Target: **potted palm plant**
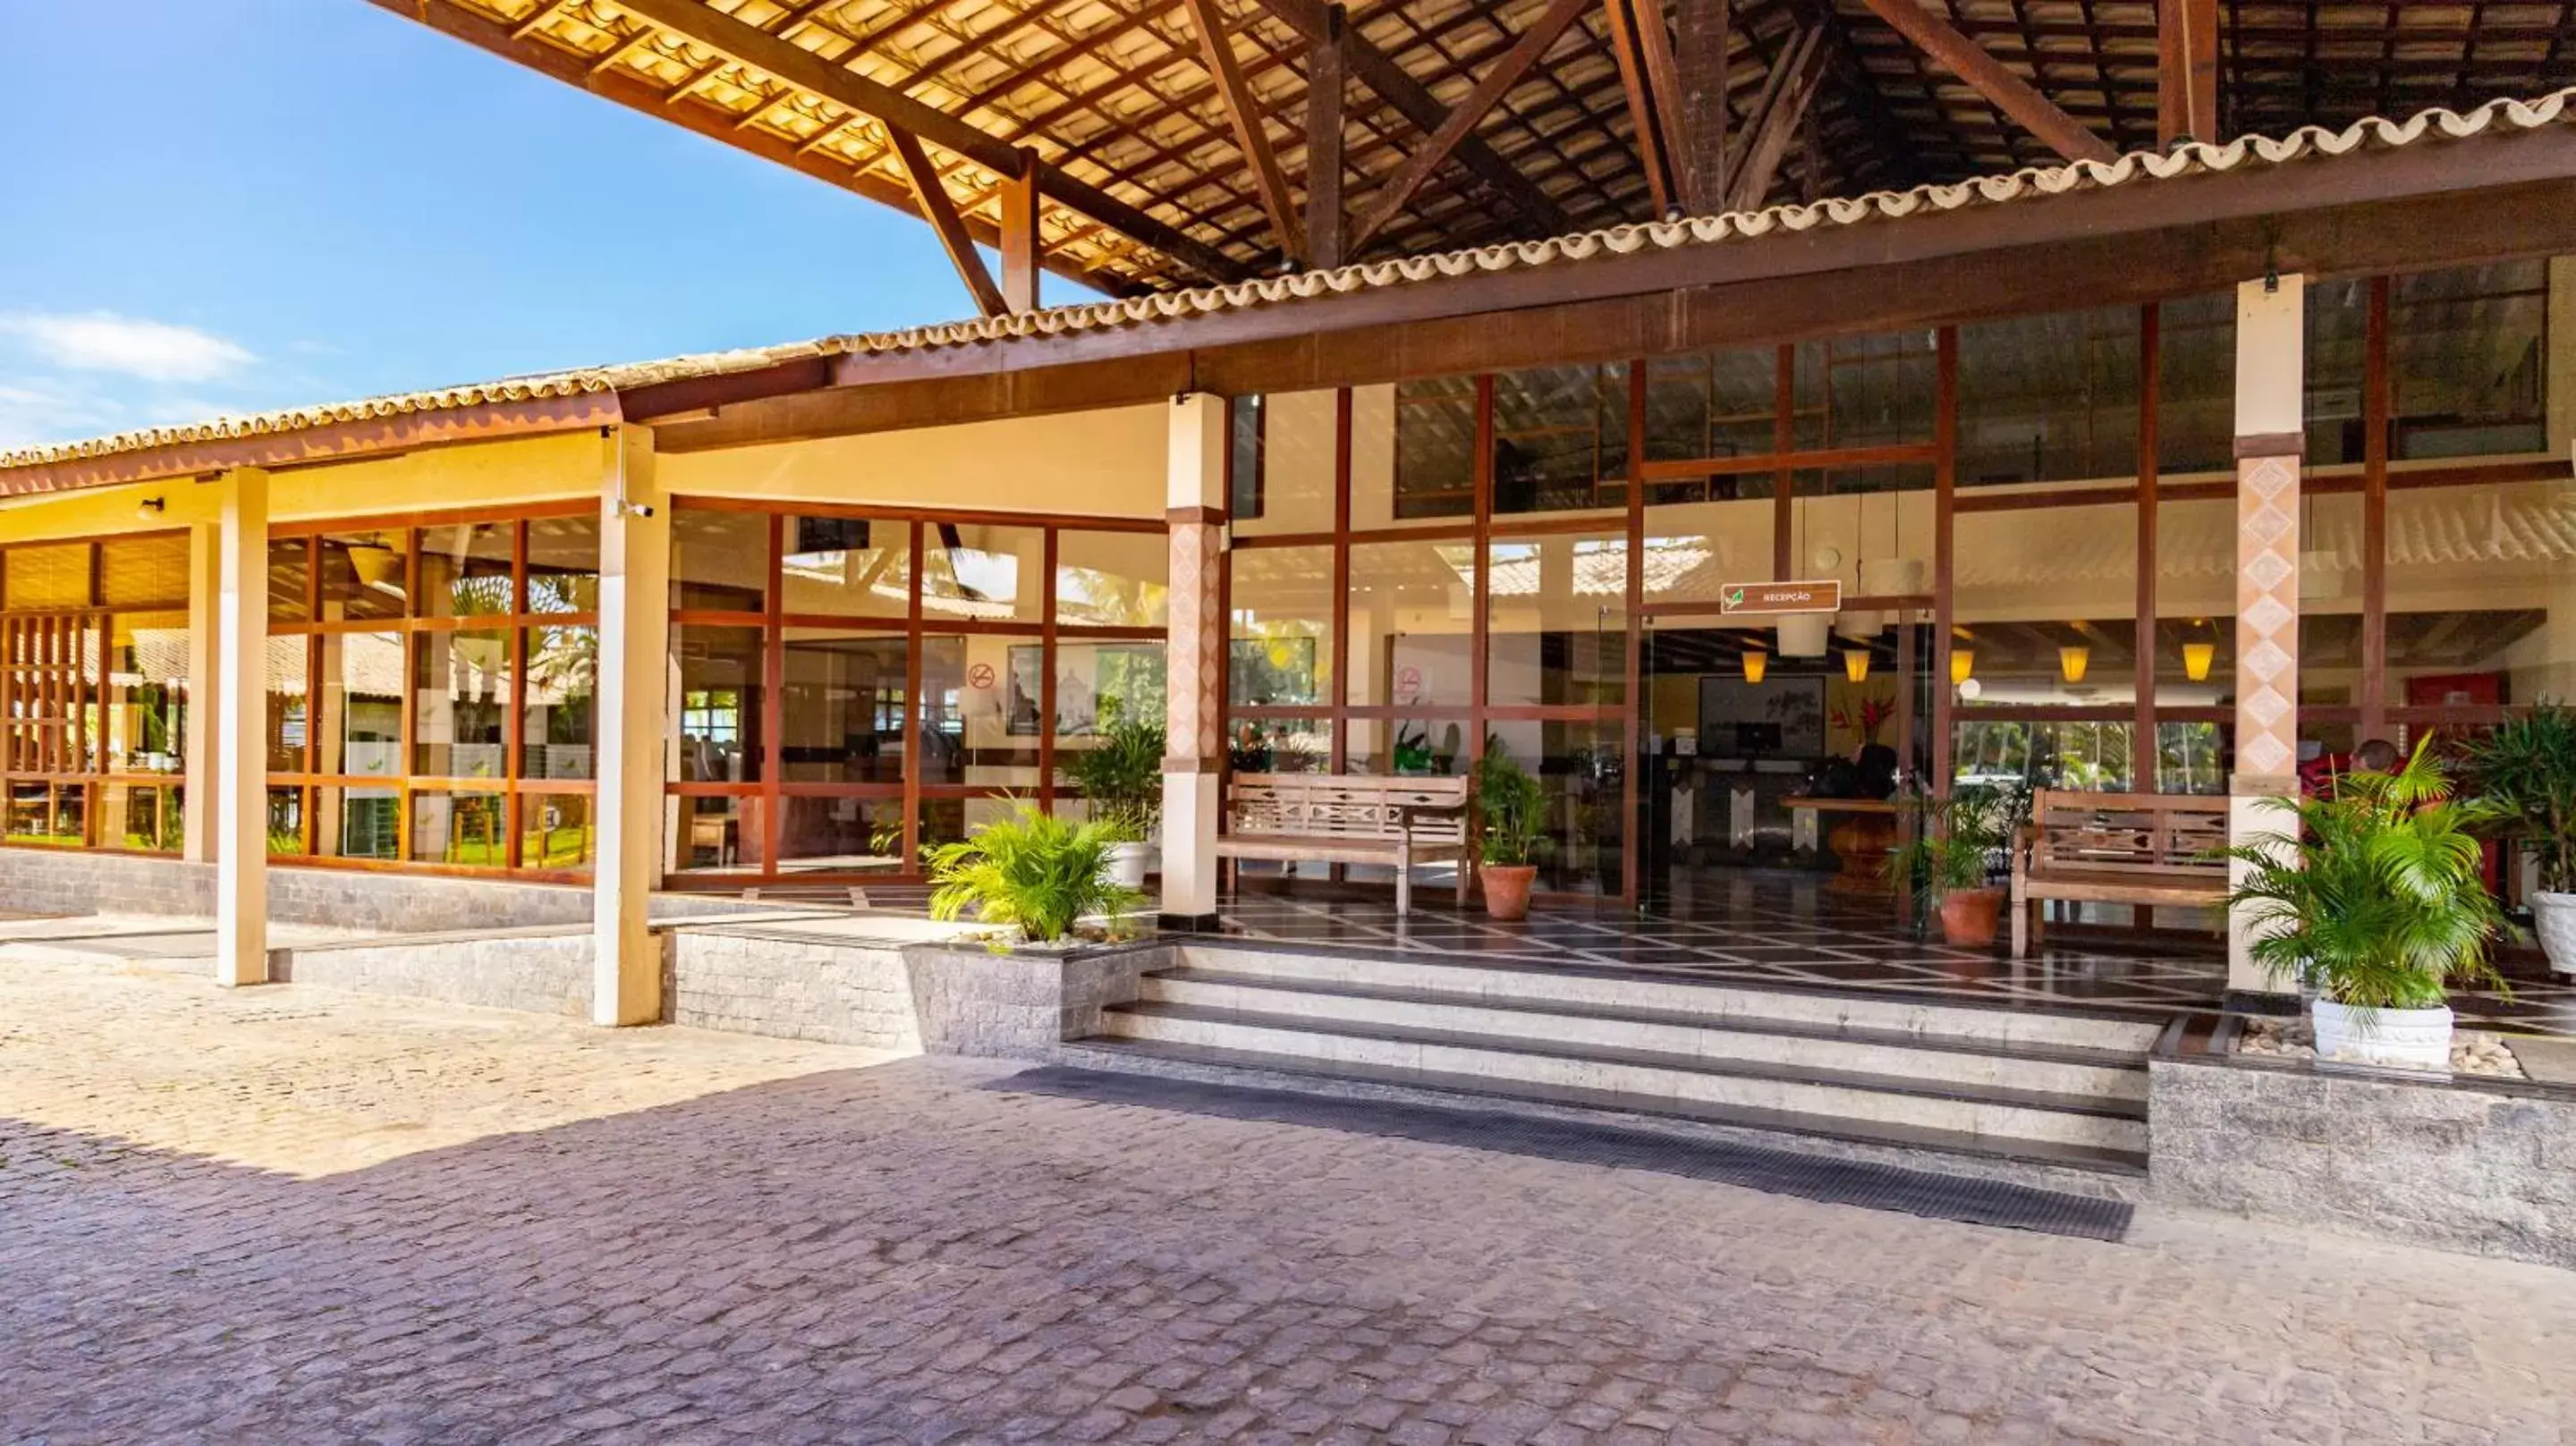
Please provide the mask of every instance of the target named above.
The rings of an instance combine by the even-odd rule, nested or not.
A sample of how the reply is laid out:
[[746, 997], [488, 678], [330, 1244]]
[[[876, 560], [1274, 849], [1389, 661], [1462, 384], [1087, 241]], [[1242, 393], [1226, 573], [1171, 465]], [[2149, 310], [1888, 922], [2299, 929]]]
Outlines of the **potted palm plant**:
[[936, 920], [952, 923], [971, 912], [979, 922], [1015, 931], [1028, 944], [1053, 945], [1065, 940], [1084, 917], [1100, 916], [1113, 931], [1140, 902], [1141, 894], [1108, 878], [1109, 853], [1121, 840], [1118, 832], [1100, 821], [1076, 822], [1042, 812], [1034, 804], [1018, 802], [1011, 817], [976, 826], [967, 838], [923, 850], [933, 891], [929, 909]]
[[2320, 797], [2264, 801], [2296, 822], [2298, 836], [2226, 850], [2245, 870], [2227, 905], [2248, 918], [2253, 958], [2276, 977], [2290, 977], [2316, 992], [2312, 1014], [2318, 1058], [2422, 1069], [2447, 1069], [2453, 1016], [2445, 1001], [2449, 980], [2501, 982], [2487, 956], [2487, 943], [2502, 921], [2501, 910], [2484, 888], [2477, 828], [2500, 814], [2486, 802], [2458, 799], [2426, 736], [2405, 765], [2390, 773], [2362, 771], [2341, 775]]
[[1913, 895], [1926, 913], [1937, 910], [1945, 943], [1955, 947], [1984, 948], [1994, 944], [2005, 891], [1990, 882], [1993, 855], [2012, 846], [2027, 816], [2028, 795], [2020, 790], [1981, 784], [1958, 785], [1945, 797], [1913, 797], [1900, 805], [1915, 816], [1914, 836], [1889, 854], [1885, 875], [1900, 893]]
[[1118, 699], [1103, 700], [1099, 738], [1095, 747], [1071, 752], [1061, 768], [1066, 777], [1087, 796], [1091, 819], [1108, 827], [1117, 837], [1107, 864], [1112, 881], [1127, 889], [1141, 889], [1148, 869], [1151, 838], [1160, 821], [1162, 761], [1167, 745], [1167, 727], [1159, 720], [1130, 716]]
[[2532, 853], [2537, 886], [2530, 896], [2534, 931], [2553, 971], [2576, 975], [2576, 708], [2545, 700], [2525, 716], [2508, 721], [2468, 745], [2467, 760], [2481, 783], [2480, 797], [2501, 811], [2505, 827]]
[[1534, 860], [1542, 842], [1540, 824], [1545, 802], [1539, 781], [1506, 752], [1498, 740], [1489, 740], [1488, 752], [1475, 771], [1482, 887], [1488, 916], [1498, 921], [1516, 921], [1526, 917], [1536, 872]]

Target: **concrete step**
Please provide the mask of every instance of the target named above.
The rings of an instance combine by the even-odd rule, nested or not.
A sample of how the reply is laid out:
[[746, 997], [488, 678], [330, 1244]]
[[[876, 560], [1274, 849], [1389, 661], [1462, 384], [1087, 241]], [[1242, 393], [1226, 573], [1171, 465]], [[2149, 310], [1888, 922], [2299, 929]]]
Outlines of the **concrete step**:
[[1509, 1004], [1655, 1012], [1718, 1021], [1740, 1021], [1862, 1031], [1881, 1036], [1911, 1035], [2021, 1047], [2066, 1047], [2142, 1055], [2152, 1048], [2166, 1020], [2132, 1011], [2029, 1008], [1919, 999], [1890, 991], [1756, 987], [1644, 970], [1610, 968], [1582, 969], [1469, 959], [1192, 942], [1180, 950], [1187, 969], [1288, 985], [1380, 988], [1476, 997]]
[[1325, 1016], [1141, 1000], [1106, 1012], [1104, 1033], [1112, 1040], [1179, 1046], [1267, 1060], [1302, 1060], [1310, 1068], [1352, 1066], [1461, 1081], [1502, 1092], [1586, 1091], [1619, 1098], [1939, 1133], [1943, 1136], [2075, 1147], [2113, 1157], [2143, 1157], [2147, 1144], [2144, 1098], [2018, 1088], [2007, 1085], [1823, 1067], [1808, 1062], [1743, 1057]]
[[1538, 1085], [1486, 1076], [1437, 1074], [1301, 1055], [1275, 1055], [1103, 1035], [1067, 1044], [1062, 1062], [1080, 1067], [1168, 1075], [1226, 1084], [1298, 1089], [1354, 1098], [1458, 1104], [1557, 1119], [1620, 1118], [1694, 1139], [1729, 1140], [1940, 1172], [1997, 1178], [2115, 1198], [2139, 1199], [2147, 1182], [2144, 1151], [1976, 1135], [1845, 1117], [1801, 1114], [1677, 1098], [1648, 1098], [1602, 1089]]
[[2048, 1094], [2142, 1100], [2146, 1097], [2145, 1050], [1998, 1042], [1989, 1034], [1948, 1035], [1733, 1013], [1569, 1004], [1458, 991], [1290, 980], [1213, 968], [1189, 967], [1150, 974], [1142, 982], [1141, 1002], [1293, 1017], [1326, 1024], [1385, 1024], [1544, 1044], [1597, 1046], [1860, 1075], [1900, 1076], [1961, 1086], [1990, 1086]]

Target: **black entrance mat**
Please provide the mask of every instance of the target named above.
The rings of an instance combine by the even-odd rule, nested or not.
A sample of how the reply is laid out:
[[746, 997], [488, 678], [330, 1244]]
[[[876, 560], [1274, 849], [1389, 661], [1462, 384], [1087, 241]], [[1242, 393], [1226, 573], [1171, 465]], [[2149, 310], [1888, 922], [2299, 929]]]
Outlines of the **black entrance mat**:
[[2135, 1212], [2128, 1203], [2012, 1183], [1723, 1141], [1697, 1140], [1609, 1123], [1589, 1123], [1393, 1100], [1357, 1098], [1044, 1065], [992, 1083], [988, 1088], [1236, 1119], [1275, 1122], [1610, 1167], [1647, 1170], [1823, 1202], [1908, 1213], [1929, 1218], [2115, 1242], [2124, 1238]]

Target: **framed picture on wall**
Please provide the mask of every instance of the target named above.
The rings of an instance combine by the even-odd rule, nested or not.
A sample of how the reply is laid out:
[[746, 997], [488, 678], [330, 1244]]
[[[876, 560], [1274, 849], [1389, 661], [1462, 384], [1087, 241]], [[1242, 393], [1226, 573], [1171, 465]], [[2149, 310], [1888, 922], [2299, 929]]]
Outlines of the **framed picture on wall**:
[[1826, 746], [1825, 678], [1774, 675], [1761, 684], [1749, 683], [1739, 676], [1715, 674], [1701, 675], [1699, 750], [1705, 755], [1724, 758], [1821, 758]]

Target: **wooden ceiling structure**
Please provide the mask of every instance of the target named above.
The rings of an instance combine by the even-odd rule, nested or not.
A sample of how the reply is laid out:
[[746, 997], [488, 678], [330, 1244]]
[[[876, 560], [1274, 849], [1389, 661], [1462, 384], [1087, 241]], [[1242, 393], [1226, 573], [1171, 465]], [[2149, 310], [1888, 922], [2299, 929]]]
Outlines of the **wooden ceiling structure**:
[[1361, 0], [1347, 7], [1322, 0], [373, 0], [369, 2], [547, 75], [929, 220], [984, 315], [1036, 309], [1045, 270], [1119, 297], [1825, 195], [1850, 195], [2156, 147], [2541, 94], [2576, 83], [2576, 4], [2260, 3], [2256, 0]]

